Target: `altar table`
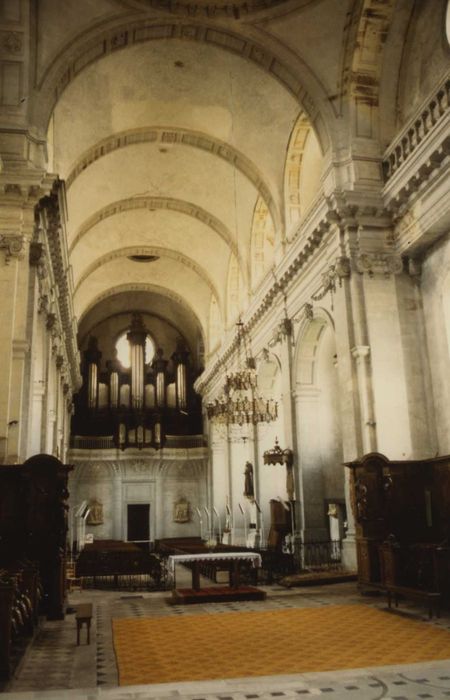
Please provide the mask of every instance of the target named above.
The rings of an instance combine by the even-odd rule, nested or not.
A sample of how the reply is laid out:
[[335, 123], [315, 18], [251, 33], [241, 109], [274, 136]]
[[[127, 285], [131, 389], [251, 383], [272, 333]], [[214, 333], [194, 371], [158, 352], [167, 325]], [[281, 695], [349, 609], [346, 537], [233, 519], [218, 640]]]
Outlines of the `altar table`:
[[261, 554], [252, 552], [208, 552], [206, 553], [193, 553], [177, 555], [172, 555], [168, 557], [168, 568], [174, 579], [174, 588], [175, 586], [175, 567], [177, 563], [192, 563], [192, 588], [197, 591], [200, 590], [200, 563], [211, 561], [228, 561], [233, 564], [230, 570], [230, 587], [238, 589], [240, 581], [240, 562], [249, 560], [254, 568], [261, 568]]

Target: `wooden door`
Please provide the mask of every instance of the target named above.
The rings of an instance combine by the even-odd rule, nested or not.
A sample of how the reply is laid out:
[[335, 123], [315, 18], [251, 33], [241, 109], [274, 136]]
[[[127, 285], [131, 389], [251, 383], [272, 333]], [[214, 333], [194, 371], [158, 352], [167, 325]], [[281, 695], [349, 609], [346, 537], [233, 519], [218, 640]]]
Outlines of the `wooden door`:
[[150, 537], [149, 517], [150, 513], [150, 504], [128, 504], [127, 509], [127, 541], [149, 541]]

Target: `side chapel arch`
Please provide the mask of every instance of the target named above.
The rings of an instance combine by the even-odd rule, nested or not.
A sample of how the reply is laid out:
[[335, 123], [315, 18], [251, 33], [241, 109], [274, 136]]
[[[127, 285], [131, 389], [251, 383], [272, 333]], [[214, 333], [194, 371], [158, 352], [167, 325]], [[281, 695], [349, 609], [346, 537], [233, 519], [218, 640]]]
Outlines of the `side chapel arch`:
[[297, 426], [297, 441], [299, 448], [300, 477], [302, 482], [303, 503], [306, 539], [329, 539], [333, 534], [333, 523], [327, 514], [330, 504], [340, 504], [340, 534], [342, 538], [344, 521], [346, 516], [345, 503], [345, 478], [343, 460], [341, 415], [339, 405], [339, 392], [335, 333], [333, 323], [327, 312], [317, 308], [314, 319], [306, 321], [300, 332], [296, 350], [294, 367]]

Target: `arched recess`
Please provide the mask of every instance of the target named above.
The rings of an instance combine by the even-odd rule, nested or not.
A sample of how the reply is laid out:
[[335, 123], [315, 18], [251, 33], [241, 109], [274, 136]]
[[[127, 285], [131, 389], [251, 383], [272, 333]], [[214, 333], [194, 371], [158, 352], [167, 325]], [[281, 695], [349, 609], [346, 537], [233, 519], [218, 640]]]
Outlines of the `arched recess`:
[[[78, 327], [78, 344], [80, 348], [85, 348], [90, 334], [97, 335], [96, 329], [102, 329], [103, 334], [111, 338], [116, 336], [129, 324], [132, 312], [140, 313], [157, 346], [169, 350], [176, 345], [178, 338], [182, 338], [190, 352], [189, 363], [197, 371], [203, 367], [203, 354], [200, 354], [200, 347], [203, 343], [202, 331], [196, 318], [186, 304], [182, 305], [176, 300], [163, 295], [154, 290], [138, 290], [128, 290], [114, 294], [100, 301], [84, 315]], [[110, 347], [109, 355], [113, 356], [113, 348]], [[104, 358], [108, 354], [104, 345]]]
[[[327, 315], [319, 310], [315, 318], [304, 326], [297, 343], [295, 366], [295, 389], [297, 425], [297, 442], [299, 446], [299, 455], [302, 503], [304, 517], [305, 539], [310, 541], [336, 538], [337, 532], [342, 539], [346, 518], [342, 434], [340, 415], [335, 334], [331, 321]], [[337, 518], [327, 514], [330, 503], [337, 505]]]
[[304, 112], [300, 112], [290, 136], [285, 165], [284, 191], [286, 228], [288, 234], [301, 219], [319, 193], [321, 186], [320, 178], [323, 164], [323, 160], [318, 140], [309, 120]]
[[166, 298], [184, 310], [188, 318], [193, 320], [198, 331], [201, 335], [203, 343], [206, 335], [206, 330], [195, 310], [190, 306], [182, 296], [165, 287], [150, 283], [141, 283], [131, 282], [120, 285], [117, 285], [100, 293], [94, 298], [90, 302], [83, 311], [78, 320], [80, 329], [88, 328], [88, 324], [84, 322], [90, 317], [94, 317], [94, 313], [97, 306], [102, 302], [117, 298], [121, 298], [126, 299], [128, 294], [133, 293], [147, 293], [155, 295], [163, 299]]
[[252, 221], [250, 258], [251, 264], [251, 286], [253, 292], [258, 284], [263, 278], [274, 262], [276, 232], [273, 220], [266, 204], [260, 195], [256, 202]]
[[245, 307], [246, 297], [247, 295], [242, 276], [240, 272], [238, 262], [236, 256], [231, 255], [229, 264], [227, 285], [226, 324], [228, 329], [238, 320], [239, 316]]

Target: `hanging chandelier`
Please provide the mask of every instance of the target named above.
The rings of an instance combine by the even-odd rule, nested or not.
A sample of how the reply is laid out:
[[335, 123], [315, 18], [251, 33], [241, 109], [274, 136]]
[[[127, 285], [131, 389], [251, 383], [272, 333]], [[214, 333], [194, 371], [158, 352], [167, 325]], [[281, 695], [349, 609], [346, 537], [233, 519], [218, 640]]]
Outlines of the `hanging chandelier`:
[[265, 399], [258, 393], [257, 375], [255, 361], [249, 352], [243, 323], [240, 319], [237, 324], [238, 366], [237, 371], [227, 374], [221, 396], [217, 399], [208, 403], [206, 407], [208, 418], [219, 424], [244, 426], [249, 424], [268, 423], [277, 419], [278, 413], [277, 402], [272, 399]]

